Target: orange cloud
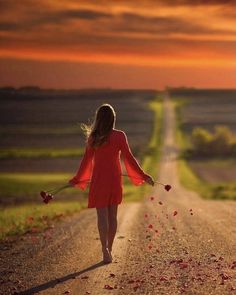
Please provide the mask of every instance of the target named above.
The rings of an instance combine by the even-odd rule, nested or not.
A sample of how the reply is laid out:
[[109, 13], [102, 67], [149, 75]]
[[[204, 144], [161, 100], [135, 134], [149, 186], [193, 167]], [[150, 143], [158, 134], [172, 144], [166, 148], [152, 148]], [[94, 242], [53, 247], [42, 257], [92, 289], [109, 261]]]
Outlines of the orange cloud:
[[0, 60], [6, 59], [65, 62], [123, 65], [146, 67], [162, 67], [169, 68], [174, 67], [212, 69], [218, 67], [233, 69], [236, 63], [235, 49], [236, 37], [236, 23], [234, 9], [235, 0], [229, 1], [213, 0], [207, 1], [199, 0], [195, 1], [185, 0], [169, 0], [157, 2], [153, 0], [147, 1], [86, 1], [64, 0], [59, 1], [35, 0], [33, 5], [31, 0], [15, 1], [11, 0], [7, 1], [0, 0], [1, 15], [0, 26]]

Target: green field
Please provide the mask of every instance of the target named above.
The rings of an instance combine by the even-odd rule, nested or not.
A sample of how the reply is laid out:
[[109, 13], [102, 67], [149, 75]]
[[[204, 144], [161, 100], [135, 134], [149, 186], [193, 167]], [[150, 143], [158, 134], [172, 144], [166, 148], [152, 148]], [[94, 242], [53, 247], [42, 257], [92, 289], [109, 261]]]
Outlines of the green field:
[[33, 148], [4, 148], [0, 149], [0, 159], [4, 159], [25, 158], [31, 158], [29, 159], [36, 158], [47, 158], [74, 157], [78, 157], [82, 156], [83, 152], [83, 148], [71, 148], [73, 149], [66, 148], [62, 149], [48, 148], [39, 148], [41, 149]]
[[171, 97], [175, 105], [177, 120], [176, 138], [181, 149], [181, 153], [178, 165], [180, 180], [183, 185], [189, 189], [195, 190], [205, 198], [216, 199], [227, 199], [236, 200], [235, 167], [235, 158], [228, 156], [212, 157], [200, 157], [196, 155], [191, 155], [188, 151], [192, 149], [191, 135], [194, 128], [199, 127], [203, 128], [208, 131], [213, 132], [215, 126], [220, 125], [226, 126], [236, 133], [236, 118], [235, 114], [236, 108], [236, 91], [218, 91], [214, 90], [210, 91], [193, 90], [184, 92], [172, 91]]

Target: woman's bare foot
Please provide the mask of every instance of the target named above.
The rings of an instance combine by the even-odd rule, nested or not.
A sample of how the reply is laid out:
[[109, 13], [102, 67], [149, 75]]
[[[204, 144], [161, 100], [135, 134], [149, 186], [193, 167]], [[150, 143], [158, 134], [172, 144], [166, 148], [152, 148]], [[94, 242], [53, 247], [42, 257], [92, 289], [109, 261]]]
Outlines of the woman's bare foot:
[[110, 248], [108, 247], [110, 253], [111, 259], [113, 259], [112, 254], [112, 248]]
[[111, 263], [112, 261], [112, 257], [110, 252], [108, 248], [104, 248], [106, 249], [103, 249], [103, 262], [107, 264], [107, 263]]

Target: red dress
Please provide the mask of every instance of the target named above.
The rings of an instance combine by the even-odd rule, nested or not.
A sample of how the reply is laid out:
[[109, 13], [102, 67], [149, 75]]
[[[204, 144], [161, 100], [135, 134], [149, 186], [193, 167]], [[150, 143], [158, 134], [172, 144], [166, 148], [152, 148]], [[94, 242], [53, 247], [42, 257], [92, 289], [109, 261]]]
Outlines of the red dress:
[[110, 134], [109, 134], [107, 142], [101, 146], [96, 148], [92, 148], [87, 143], [86, 149], [78, 170], [76, 174], [69, 182], [72, 186], [85, 190], [90, 180], [90, 184], [88, 202], [88, 208], [100, 208], [109, 206], [115, 204], [117, 205], [121, 203], [122, 199], [122, 172], [120, 160], [120, 155], [122, 156], [129, 178], [134, 185], [139, 185], [143, 184], [148, 176], [142, 169], [134, 157], [129, 147], [129, 146], [125, 132], [113, 128]]

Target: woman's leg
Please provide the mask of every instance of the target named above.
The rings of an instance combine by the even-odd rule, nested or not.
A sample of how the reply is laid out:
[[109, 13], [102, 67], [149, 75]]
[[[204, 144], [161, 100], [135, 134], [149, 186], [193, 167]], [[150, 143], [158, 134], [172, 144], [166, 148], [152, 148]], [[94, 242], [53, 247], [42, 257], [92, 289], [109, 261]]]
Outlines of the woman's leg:
[[108, 209], [107, 207], [105, 208], [96, 208], [97, 212], [97, 221], [98, 229], [102, 246], [103, 250], [104, 249], [108, 247]]
[[118, 205], [112, 205], [108, 207], [108, 248], [110, 251], [110, 252], [112, 251], [112, 247], [115, 235], [116, 235], [117, 227], [117, 213]]
[[108, 234], [109, 230], [108, 221], [108, 209], [107, 207], [105, 208], [96, 208], [97, 212], [97, 221], [98, 229], [102, 246], [103, 256], [104, 263], [105, 262], [111, 262], [111, 259], [110, 254], [108, 248]]

